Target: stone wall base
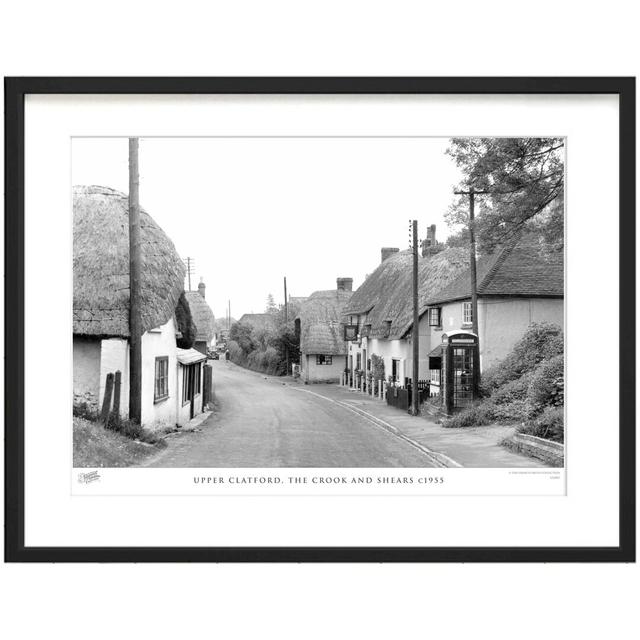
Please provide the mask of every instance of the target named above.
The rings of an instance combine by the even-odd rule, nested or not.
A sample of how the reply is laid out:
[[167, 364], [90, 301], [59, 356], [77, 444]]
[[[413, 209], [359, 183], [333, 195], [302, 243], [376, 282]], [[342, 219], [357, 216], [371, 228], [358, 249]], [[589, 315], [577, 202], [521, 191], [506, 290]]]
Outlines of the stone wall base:
[[527, 434], [515, 433], [514, 435], [502, 441], [502, 445], [514, 451], [540, 460], [552, 467], [564, 467], [564, 444], [551, 441]]

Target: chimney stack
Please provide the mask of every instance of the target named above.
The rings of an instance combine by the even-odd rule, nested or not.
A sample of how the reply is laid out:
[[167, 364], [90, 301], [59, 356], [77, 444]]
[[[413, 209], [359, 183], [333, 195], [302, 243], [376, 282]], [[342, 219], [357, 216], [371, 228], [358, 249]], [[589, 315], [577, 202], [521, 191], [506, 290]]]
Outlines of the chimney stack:
[[198, 285], [198, 291], [200, 295], [204, 298], [205, 298], [205, 291], [206, 287], [203, 281], [203, 278], [200, 278], [200, 281]]
[[387, 247], [383, 247], [381, 250], [381, 262], [383, 262], [387, 259], [392, 255], [399, 252], [398, 248]]
[[352, 291], [353, 282], [353, 278], [346, 278], [337, 278], [337, 290], [348, 291]]
[[427, 257], [436, 253], [440, 251], [442, 247], [439, 244], [436, 239], [436, 225], [432, 223], [427, 229], [427, 234], [426, 238], [422, 243], [422, 258]]

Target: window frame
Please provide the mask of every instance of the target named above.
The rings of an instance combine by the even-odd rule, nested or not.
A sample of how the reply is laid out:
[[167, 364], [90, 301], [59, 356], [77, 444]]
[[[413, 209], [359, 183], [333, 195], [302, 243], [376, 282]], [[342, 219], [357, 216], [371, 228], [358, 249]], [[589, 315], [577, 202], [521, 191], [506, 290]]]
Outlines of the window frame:
[[316, 366], [332, 365], [332, 355], [316, 354]]
[[[428, 325], [431, 327], [442, 327], [442, 307], [430, 307], [428, 310]], [[434, 311], [437, 315], [437, 321], [435, 324], [433, 321], [433, 315]]]
[[[169, 391], [169, 356], [157, 356], [155, 359], [154, 382], [154, 404], [167, 400], [170, 396]], [[163, 380], [165, 393], [163, 394], [159, 394], [159, 380]], [[164, 365], [164, 376], [159, 376], [159, 365]]]
[[463, 324], [468, 325], [473, 325], [473, 303], [470, 301], [463, 302], [462, 314], [462, 318]]

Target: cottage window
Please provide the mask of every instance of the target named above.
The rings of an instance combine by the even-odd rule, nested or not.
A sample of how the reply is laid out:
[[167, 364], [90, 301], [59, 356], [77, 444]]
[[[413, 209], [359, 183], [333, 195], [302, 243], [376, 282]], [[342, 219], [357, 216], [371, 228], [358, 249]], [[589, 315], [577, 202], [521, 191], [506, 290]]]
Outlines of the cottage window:
[[169, 366], [168, 356], [164, 356], [162, 357], [156, 357], [155, 362], [155, 381], [154, 402], [158, 402], [165, 399], [169, 396], [168, 378]]
[[437, 307], [428, 309], [428, 316], [429, 326], [437, 327], [441, 327], [441, 314], [442, 310], [441, 307]]
[[316, 355], [316, 364], [319, 365], [331, 365], [332, 363], [332, 356], [330, 355]]
[[463, 324], [472, 324], [473, 320], [473, 310], [471, 302], [463, 302]]

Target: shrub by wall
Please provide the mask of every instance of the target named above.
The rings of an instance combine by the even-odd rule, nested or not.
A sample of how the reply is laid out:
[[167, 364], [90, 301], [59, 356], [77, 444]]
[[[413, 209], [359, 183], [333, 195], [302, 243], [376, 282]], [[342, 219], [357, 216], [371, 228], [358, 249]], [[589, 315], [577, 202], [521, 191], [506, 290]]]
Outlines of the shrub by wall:
[[385, 369], [384, 358], [375, 354], [371, 354], [371, 362], [372, 376], [374, 381], [385, 380]]
[[559, 407], [547, 406], [538, 417], [519, 427], [518, 431], [525, 434], [532, 435], [562, 443], [564, 440], [564, 407]]
[[557, 355], [541, 363], [533, 372], [527, 394], [527, 399], [532, 408], [533, 414], [538, 413], [548, 406], [555, 407], [559, 407], [564, 405], [564, 355]]
[[505, 359], [490, 369], [483, 373], [481, 390], [482, 395], [489, 396], [498, 388], [508, 382], [514, 380], [531, 371], [541, 362], [564, 353], [564, 339], [561, 327], [551, 323], [532, 323], [522, 338], [515, 344], [513, 349]]

